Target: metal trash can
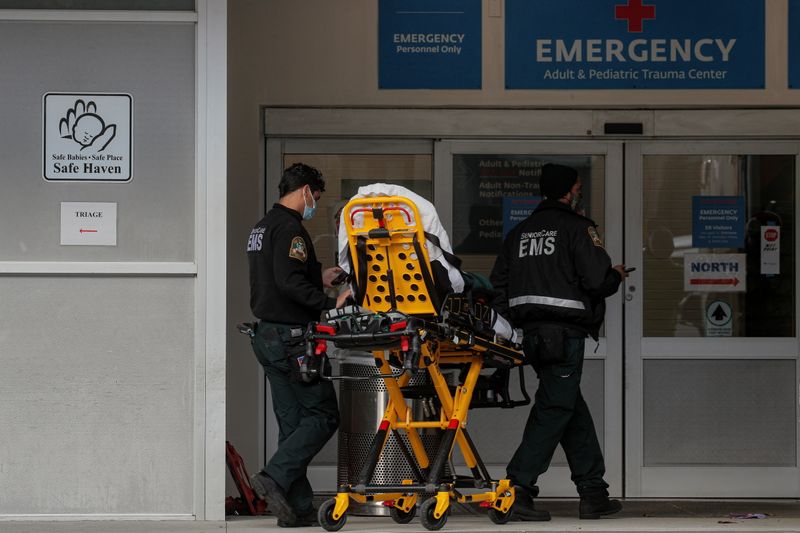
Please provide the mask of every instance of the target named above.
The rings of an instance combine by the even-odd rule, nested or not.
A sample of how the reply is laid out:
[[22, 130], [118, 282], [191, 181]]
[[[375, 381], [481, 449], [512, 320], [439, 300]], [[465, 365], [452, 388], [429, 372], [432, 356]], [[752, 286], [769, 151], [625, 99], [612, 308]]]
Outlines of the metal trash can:
[[[337, 484], [356, 484], [379, 424], [383, 417], [388, 401], [388, 393], [382, 379], [367, 380], [345, 380], [340, 382], [339, 396], [340, 422], [338, 438]], [[397, 443], [396, 434], [390, 433], [375, 470], [372, 480], [374, 484], [398, 484], [404, 479], [413, 479], [414, 475]], [[372, 354], [368, 352], [339, 351], [337, 355], [340, 375], [352, 377], [366, 377], [379, 375]], [[388, 515], [390, 510], [379, 502], [363, 504], [351, 502], [348, 514], [365, 516]], [[444, 432], [436, 429], [418, 430], [425, 449], [431, 459], [437, 448]], [[415, 420], [435, 420], [439, 413], [430, 405], [425, 405], [425, 400], [411, 400], [411, 410]], [[409, 386], [430, 384], [428, 373], [423, 370], [411, 379]], [[411, 448], [406, 435], [401, 430], [400, 434], [409, 451]]]

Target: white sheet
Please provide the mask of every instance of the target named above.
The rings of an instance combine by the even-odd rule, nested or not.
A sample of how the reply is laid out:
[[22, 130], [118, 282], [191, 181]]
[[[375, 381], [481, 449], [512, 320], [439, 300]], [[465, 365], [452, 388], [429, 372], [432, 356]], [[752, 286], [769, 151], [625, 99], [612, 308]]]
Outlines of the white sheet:
[[[428, 201], [407, 188], [397, 185], [382, 183], [376, 183], [367, 186], [359, 187], [357, 194], [350, 199], [379, 196], [395, 196], [407, 198], [417, 207], [422, 218], [422, 224], [424, 231], [438, 237], [442, 249], [452, 254], [452, 248], [447, 234], [441, 224], [434, 206]], [[464, 292], [464, 281], [460, 271], [446, 260], [440, 248], [431, 243], [426, 241], [429, 259], [438, 262], [447, 270], [449, 279], [454, 292]], [[339, 259], [339, 266], [349, 273], [350, 266], [347, 260], [348, 239], [343, 218], [346, 214], [342, 211], [339, 227], [338, 241]]]

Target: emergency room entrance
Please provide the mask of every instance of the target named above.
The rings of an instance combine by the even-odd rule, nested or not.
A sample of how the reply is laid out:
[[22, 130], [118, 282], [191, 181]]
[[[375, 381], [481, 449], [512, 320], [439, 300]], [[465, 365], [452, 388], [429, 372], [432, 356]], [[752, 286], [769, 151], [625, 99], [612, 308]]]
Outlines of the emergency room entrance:
[[[267, 189], [275, 191], [281, 167], [299, 160], [319, 167], [330, 183], [314, 235], [332, 232], [332, 211], [363, 182], [397, 182], [432, 200], [465, 270], [489, 275], [504, 235], [539, 203], [538, 178], [541, 166], [551, 161], [576, 167], [583, 182], [583, 213], [595, 220], [612, 261], [637, 268], [616, 294], [607, 300], [607, 312], [599, 343], [588, 340], [582, 388], [604, 452], [611, 495], [625, 497], [800, 498], [798, 457], [798, 370], [796, 274], [796, 180], [800, 143], [774, 140], [722, 141], [731, 131], [687, 121], [690, 111], [640, 112], [648, 139], [581, 137], [598, 124], [599, 112], [573, 112], [565, 126], [563, 113], [537, 111], [538, 127], [523, 114], [484, 111], [471, 118], [448, 121], [448, 111], [404, 110], [379, 119], [379, 111], [340, 113], [280, 110], [269, 113], [264, 129], [278, 132], [267, 140]], [[470, 431], [493, 476], [501, 477], [520, 439], [529, 408], [473, 410], [470, 414]], [[548, 472], [539, 481], [543, 497], [575, 497], [564, 453], [559, 448]], [[333, 441], [309, 470], [317, 491], [334, 489], [335, 445]], [[752, 129], [749, 139], [769, 138], [773, 130], [790, 139], [790, 115], [776, 111]], [[531, 140], [499, 139], [491, 133], [501, 126], [521, 139], [529, 127]], [[655, 140], [662, 120], [671, 127], [664, 140]], [[533, 394], [537, 385], [534, 373], [527, 369], [527, 389]], [[322, 241], [315, 243], [322, 258], [333, 253]], [[553, 139], [541, 130], [561, 127], [558, 141]], [[321, 123], [319, 135], [301, 135]], [[380, 133], [393, 127], [401, 138]], [[267, 421], [267, 456], [270, 451], [270, 427]], [[365, 130], [376, 135], [372, 138], [358, 138]], [[472, 130], [486, 133], [459, 137]]]
[[798, 143], [764, 142], [690, 142], [625, 143], [625, 257], [628, 265], [638, 266], [625, 285], [625, 475], [627, 496], [664, 497], [797, 497], [800, 493], [800, 474], [797, 461], [797, 397], [796, 196]]

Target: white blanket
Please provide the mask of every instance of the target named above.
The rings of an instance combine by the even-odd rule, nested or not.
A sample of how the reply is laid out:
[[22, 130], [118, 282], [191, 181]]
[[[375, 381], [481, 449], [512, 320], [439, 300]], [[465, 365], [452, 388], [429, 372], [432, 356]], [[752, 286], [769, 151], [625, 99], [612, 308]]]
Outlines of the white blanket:
[[[422, 218], [422, 226], [424, 231], [437, 237], [443, 250], [452, 253], [452, 248], [447, 234], [441, 224], [433, 204], [407, 188], [397, 185], [382, 183], [377, 183], [371, 185], [360, 187], [357, 193], [350, 199], [380, 196], [396, 196], [409, 199], [417, 208]], [[460, 271], [446, 260], [440, 248], [426, 240], [428, 254], [430, 261], [437, 261], [447, 270], [453, 291], [457, 293], [464, 292], [464, 281]], [[339, 266], [348, 273], [351, 269], [347, 259], [348, 242], [346, 226], [344, 220], [345, 214], [343, 210], [340, 221], [338, 239]], [[355, 218], [355, 226], [363, 215], [359, 214]]]

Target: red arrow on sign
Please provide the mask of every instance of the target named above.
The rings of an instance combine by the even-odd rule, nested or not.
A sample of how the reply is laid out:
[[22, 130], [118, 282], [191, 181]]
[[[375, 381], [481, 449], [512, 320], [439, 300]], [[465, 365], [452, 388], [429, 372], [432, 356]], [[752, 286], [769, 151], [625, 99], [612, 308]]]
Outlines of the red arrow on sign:
[[79, 231], [81, 232], [79, 233], [94, 233], [98, 231], [99, 230], [89, 229], [82, 229], [82, 227]]
[[736, 286], [739, 284], [739, 280], [736, 278], [731, 278], [729, 279], [691, 279], [690, 282], [691, 285], [731, 285]]

